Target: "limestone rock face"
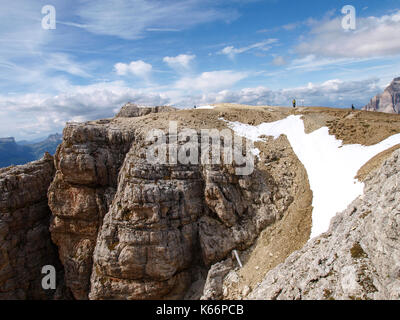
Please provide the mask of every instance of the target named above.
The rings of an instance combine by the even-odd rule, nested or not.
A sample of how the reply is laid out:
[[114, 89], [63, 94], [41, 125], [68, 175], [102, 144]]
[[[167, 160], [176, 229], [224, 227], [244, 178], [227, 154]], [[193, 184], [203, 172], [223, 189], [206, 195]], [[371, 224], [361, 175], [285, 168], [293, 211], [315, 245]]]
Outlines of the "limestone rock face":
[[[53, 299], [56, 295], [55, 290], [43, 290], [41, 284], [42, 279], [45, 275], [41, 273], [43, 265], [53, 265], [62, 281], [62, 269], [58, 257], [57, 251], [50, 238], [49, 227], [51, 213], [47, 203], [47, 190], [54, 176], [55, 171], [52, 157], [48, 153], [43, 159], [21, 166], [5, 168], [0, 170], [0, 299]], [[60, 290], [62, 286], [59, 281], [58, 285]], [[58, 296], [63, 299], [66, 296]], [[57, 294], [62, 294], [59, 290]]]
[[371, 99], [370, 103], [365, 106], [362, 110], [373, 111], [400, 114], [400, 77], [394, 79], [391, 84], [387, 87], [383, 93], [378, 95]]
[[[66, 284], [76, 299], [175, 299], [184, 297], [194, 282], [201, 283], [201, 278], [212, 265], [230, 256], [233, 249], [245, 250], [253, 244], [262, 230], [279, 219], [293, 200], [293, 196], [289, 183], [292, 168], [285, 168], [286, 173], [277, 180], [269, 176], [268, 172], [256, 169], [250, 176], [237, 176], [233, 164], [206, 165], [200, 164], [152, 164], [147, 159], [148, 142], [145, 138], [148, 131], [154, 128], [154, 120], [168, 128], [170, 113], [164, 112], [154, 116], [121, 116], [108, 120], [102, 120], [80, 124], [68, 124], [63, 133], [64, 140], [55, 155], [56, 173], [55, 178], [49, 189], [49, 205], [53, 213], [51, 228], [52, 239], [58, 247], [61, 261], [65, 269]], [[166, 147], [172, 137], [166, 132]], [[181, 117], [178, 112], [172, 112], [175, 118]], [[193, 296], [201, 296], [195, 289]]]
[[328, 232], [312, 240], [302, 249], [294, 253], [283, 263], [267, 274], [266, 279], [257, 286], [248, 298], [253, 299], [400, 299], [400, 151], [395, 151], [392, 155], [376, 173], [372, 173], [367, 180], [364, 195], [355, 200], [345, 211], [337, 215], [332, 221]]
[[150, 107], [140, 106], [135, 104], [129, 103], [128, 103], [124, 105], [116, 116], [117, 117], [138, 117], [146, 115], [152, 113], [169, 112], [177, 109], [167, 106], [160, 106]]
[[204, 211], [202, 196], [203, 184], [199, 168], [195, 166], [165, 165], [149, 165], [141, 156], [141, 143], [135, 143], [128, 154], [121, 171], [116, 195], [101, 229], [94, 254], [94, 265], [92, 274], [90, 299], [139, 299], [180, 298], [191, 282], [190, 269], [199, 252], [197, 236], [198, 232], [197, 221]]
[[172, 299], [183, 298], [193, 281], [193, 274], [199, 266], [208, 267], [226, 257], [235, 248], [246, 248], [252, 244], [257, 236], [265, 226], [274, 221], [277, 212], [266, 193], [268, 189], [261, 176], [236, 177], [231, 166], [211, 166], [172, 164], [151, 165], [144, 158], [147, 144], [137, 135], [135, 141], [127, 155], [119, 177], [119, 184], [112, 204], [105, 218], [97, 239], [91, 281], [90, 299]]
[[[278, 192], [277, 186], [274, 182], [266, 183], [267, 179], [261, 172], [255, 171], [251, 176], [235, 176], [233, 168], [229, 167], [217, 168], [203, 167], [203, 174], [205, 183], [204, 190], [204, 199], [208, 214], [204, 215], [199, 221], [199, 229], [200, 243], [204, 261], [206, 265], [211, 265], [224, 259], [235, 249], [244, 250], [252, 245], [262, 230], [279, 218], [279, 210], [272, 199], [272, 192]], [[287, 191], [288, 204], [294, 200], [290, 197]]]
[[88, 295], [92, 263], [92, 255], [96, 242], [98, 230], [101, 226], [104, 216], [108, 210], [116, 190], [118, 173], [127, 152], [134, 137], [133, 132], [114, 127], [106, 120], [93, 124], [69, 124], [64, 130], [64, 139], [55, 156], [56, 174], [48, 193], [49, 205], [53, 214], [53, 218], [50, 226], [52, 239], [58, 247], [60, 258], [65, 270], [66, 284], [71, 290], [75, 299], [86, 299]]

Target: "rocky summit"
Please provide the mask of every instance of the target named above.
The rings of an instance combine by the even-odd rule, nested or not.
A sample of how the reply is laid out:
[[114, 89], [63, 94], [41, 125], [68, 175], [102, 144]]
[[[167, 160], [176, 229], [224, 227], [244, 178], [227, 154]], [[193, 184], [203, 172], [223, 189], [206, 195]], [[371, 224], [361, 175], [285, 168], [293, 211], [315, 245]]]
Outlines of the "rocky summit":
[[373, 111], [400, 114], [400, 77], [393, 79], [392, 83], [385, 89], [385, 91], [381, 94], [379, 94], [373, 98], [371, 100], [362, 110]]
[[[0, 297], [11, 299], [230, 299], [399, 299], [400, 247], [398, 229], [400, 191], [398, 187], [399, 153], [396, 143], [400, 128], [398, 115], [326, 108], [290, 108], [263, 106], [258, 107], [224, 104], [203, 108], [178, 110], [170, 107], [143, 107], [128, 103], [114, 118], [80, 123], [68, 123], [64, 129], [62, 142], [53, 158], [48, 154], [41, 160], [25, 165], [0, 169]], [[348, 209], [334, 217], [330, 230], [311, 241], [314, 193], [310, 183], [310, 172], [300, 160], [287, 135], [267, 133], [251, 138], [234, 131], [232, 124], [242, 124], [253, 128], [266, 123], [279, 122], [292, 116], [301, 117], [306, 135], [321, 132], [331, 139], [338, 139], [342, 145], [373, 146], [384, 142], [386, 146], [353, 174], [366, 185], [364, 194], [351, 203]], [[44, 292], [41, 286], [41, 267], [52, 264], [57, 270], [57, 289]], [[167, 162], [149, 162], [150, 132], [154, 131], [161, 142], [159, 152], [165, 151]], [[250, 146], [245, 152], [253, 161], [247, 174], [238, 174], [244, 146]], [[199, 161], [184, 162], [189, 151], [198, 156]], [[213, 142], [224, 143], [215, 153], [210, 152]], [[222, 134], [216, 139], [209, 139], [204, 132]], [[233, 162], [225, 155], [231, 144]], [[210, 155], [221, 160], [213, 162], [203, 161]], [[180, 136], [186, 130], [191, 136]]]

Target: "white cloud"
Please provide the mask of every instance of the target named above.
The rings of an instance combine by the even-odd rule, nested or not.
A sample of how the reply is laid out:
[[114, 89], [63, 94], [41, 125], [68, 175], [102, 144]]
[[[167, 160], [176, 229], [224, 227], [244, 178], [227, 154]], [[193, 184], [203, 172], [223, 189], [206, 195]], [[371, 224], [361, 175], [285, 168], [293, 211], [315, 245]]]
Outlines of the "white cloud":
[[184, 77], [176, 82], [175, 88], [182, 90], [203, 91], [215, 91], [232, 87], [235, 84], [241, 80], [247, 77], [247, 74], [243, 72], [237, 72], [229, 70], [220, 71], [204, 72], [196, 77]]
[[45, 65], [42, 66], [42, 68], [48, 68], [49, 70], [53, 70], [62, 71], [72, 75], [83, 77], [90, 77], [90, 75], [85, 69], [83, 65], [72, 60], [70, 56], [66, 54], [62, 53], [50, 53], [45, 60]]
[[168, 66], [174, 69], [179, 70], [185, 69], [189, 69], [190, 67], [191, 62], [195, 59], [196, 55], [191, 55], [181, 54], [175, 57], [169, 57], [167, 56], [163, 58], [163, 61], [168, 64]]
[[310, 106], [349, 107], [353, 103], [358, 107], [362, 107], [375, 95], [384, 89], [378, 86], [379, 79], [370, 79], [372, 80], [353, 81], [330, 80], [319, 84], [309, 83], [307, 86], [277, 90], [272, 90], [266, 87], [245, 88], [240, 90], [224, 90], [214, 93], [207, 93], [202, 96], [202, 103], [220, 103], [225, 102], [254, 105], [273, 105], [290, 106], [293, 98], [300, 100], [304, 100], [304, 104]]
[[153, 32], [177, 32], [181, 31], [180, 29], [172, 28], [147, 28], [146, 31]]
[[[80, 61], [79, 57], [64, 53], [63, 50], [68, 51], [75, 46], [73, 42], [76, 38], [68, 31], [59, 32], [62, 27], [52, 30], [43, 30], [41, 23], [42, 15], [41, 10], [43, 3], [27, 0], [21, 0], [6, 4], [0, 12], [0, 92], [4, 93], [11, 92], [49, 92], [53, 93], [68, 85], [71, 77], [92, 78], [92, 74], [95, 64], [93, 60], [86, 62]], [[52, 4], [56, 7], [58, 16], [67, 15], [69, 11], [68, 5], [59, 0], [54, 0]]]
[[376, 58], [333, 58], [319, 57], [313, 54], [311, 54], [304, 57], [292, 60], [290, 64], [286, 69], [291, 70], [314, 71], [324, 69], [328, 67], [332, 67], [336, 68], [339, 66], [344, 66], [349, 65], [354, 63], [358, 63], [371, 60]]
[[130, 0], [106, 1], [88, 0], [83, 2], [77, 11], [78, 14], [84, 22], [88, 31], [96, 34], [109, 35], [131, 40], [143, 37], [147, 31], [174, 31], [188, 28], [200, 24], [219, 20], [230, 21], [239, 15], [235, 11], [228, 9], [219, 9], [213, 2], [201, 0], [173, 0], [169, 1], [159, 0]]
[[285, 59], [283, 59], [285, 58], [281, 56], [277, 56], [273, 59], [272, 63], [273, 65], [278, 66], [282, 66], [286, 64], [287, 63]]
[[93, 62], [83, 64], [76, 61], [69, 55], [62, 53], [53, 53], [41, 52], [40, 54], [34, 55], [22, 63], [14, 63], [7, 59], [2, 60], [0, 55], [0, 92], [7, 92], [21, 91], [30, 92], [56, 92], [64, 89], [70, 85], [69, 76], [75, 76], [88, 79], [92, 78], [91, 71], [95, 63]]
[[385, 56], [400, 54], [400, 37], [396, 36], [400, 33], [400, 10], [395, 13], [378, 17], [357, 18], [357, 29], [354, 31], [347, 31], [342, 28], [342, 17], [339, 17], [325, 21], [312, 23], [313, 27], [310, 33], [297, 47], [297, 51], [302, 54], [309, 55], [315, 55], [320, 57], [335, 58], [367, 58]]
[[218, 54], [222, 54], [226, 55], [232, 59], [236, 56], [235, 55], [239, 54], [255, 49], [263, 50], [264, 51], [268, 51], [271, 47], [270, 45], [277, 42], [279, 40], [275, 39], [266, 39], [268, 40], [261, 41], [248, 46], [239, 48], [235, 48], [234, 46], [228, 46], [219, 51]]
[[128, 64], [122, 63], [118, 63], [114, 65], [115, 70], [118, 75], [122, 75], [122, 76], [126, 75], [130, 73], [138, 77], [146, 79], [149, 77], [152, 71], [152, 65], [140, 60], [137, 61], [133, 61]]
[[228, 102], [255, 105], [279, 105], [286, 106], [290, 105], [293, 98], [299, 99], [304, 99], [305, 105], [314, 106], [343, 107], [351, 106], [352, 103], [359, 107], [366, 105], [367, 101], [383, 89], [378, 86], [379, 79], [369, 79], [371, 80], [353, 81], [331, 80], [318, 84], [309, 83], [307, 86], [277, 90], [271, 90], [265, 87], [247, 88], [237, 91], [224, 90], [210, 96], [211, 100], [209, 103], [222, 102]]
[[[121, 106], [127, 102], [130, 101], [145, 105], [164, 105], [170, 103], [170, 98], [162, 93], [156, 93], [142, 89], [133, 89], [126, 86], [124, 82], [114, 82], [83, 86], [70, 86], [62, 92], [56, 95], [44, 94], [0, 95], [0, 137], [13, 135], [20, 139], [29, 138], [37, 136], [43, 136], [47, 134], [61, 131], [67, 121], [84, 121], [112, 117]], [[15, 120], [10, 124], [11, 118]]]
[[[377, 93], [384, 89], [378, 86], [379, 80], [375, 79], [359, 81], [351, 81], [331, 80], [318, 84], [310, 83], [303, 87], [275, 90], [264, 87], [246, 88], [239, 90], [227, 89], [246, 75], [238, 74], [231, 71], [217, 71], [202, 74], [194, 79], [189, 78], [181, 82], [172, 90], [162, 91], [155, 88], [145, 89], [131, 89], [123, 81], [83, 86], [70, 86], [57, 95], [44, 94], [0, 95], [0, 137], [13, 135], [20, 139], [42, 136], [54, 132], [60, 132], [67, 121], [84, 121], [112, 117], [122, 105], [129, 101], [145, 105], [173, 105], [183, 107], [189, 107], [195, 105], [226, 102], [255, 105], [279, 105], [288, 106], [293, 98], [304, 99], [305, 105], [317, 106], [350, 107], [354, 103], [358, 108], [364, 105]], [[16, 120], [11, 123], [11, 118]]]

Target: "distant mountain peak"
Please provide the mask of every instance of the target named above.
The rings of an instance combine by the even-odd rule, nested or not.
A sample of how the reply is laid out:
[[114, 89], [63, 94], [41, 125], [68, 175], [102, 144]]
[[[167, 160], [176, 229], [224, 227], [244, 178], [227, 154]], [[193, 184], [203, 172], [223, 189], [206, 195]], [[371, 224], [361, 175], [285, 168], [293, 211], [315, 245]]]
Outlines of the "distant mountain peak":
[[382, 94], [379, 94], [373, 98], [371, 100], [363, 109], [363, 110], [389, 113], [400, 114], [400, 77], [396, 77], [398, 78], [394, 78], [390, 85], [386, 88]]
[[15, 138], [13, 137], [7, 137], [3, 138], [0, 138], [0, 143], [15, 143]]
[[50, 134], [46, 140], [44, 141], [57, 141], [62, 140], [62, 134], [56, 133], [54, 134]]
[[55, 154], [56, 150], [58, 146], [62, 141], [62, 135], [58, 133], [54, 133], [56, 134], [51, 134], [45, 139], [39, 142], [29, 141], [16, 142], [15, 137], [10, 137], [0, 138], [0, 167], [6, 167], [12, 165], [20, 165], [25, 164], [31, 161], [41, 159], [45, 153]]

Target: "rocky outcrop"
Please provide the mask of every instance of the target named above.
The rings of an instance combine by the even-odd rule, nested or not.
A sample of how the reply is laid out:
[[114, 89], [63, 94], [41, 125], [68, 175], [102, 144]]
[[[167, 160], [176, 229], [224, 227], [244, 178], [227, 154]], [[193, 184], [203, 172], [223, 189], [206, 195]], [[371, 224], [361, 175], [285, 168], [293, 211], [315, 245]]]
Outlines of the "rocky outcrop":
[[233, 259], [229, 258], [226, 260], [213, 264], [208, 272], [204, 287], [202, 293], [201, 300], [219, 300], [223, 298], [224, 294], [223, 289], [224, 291], [224, 280], [227, 274], [234, 268], [234, 264]]
[[400, 294], [400, 151], [395, 151], [377, 172], [370, 174], [366, 181], [364, 195], [355, 200], [345, 211], [337, 215], [332, 221], [329, 231], [312, 240], [302, 249], [294, 253], [283, 263], [267, 274], [265, 280], [257, 286], [248, 298], [253, 299], [390, 299], [399, 300]]
[[180, 298], [191, 283], [190, 269], [199, 252], [197, 236], [198, 230], [197, 222], [204, 210], [202, 199], [203, 182], [198, 168], [190, 166], [152, 166], [140, 158], [141, 149], [134, 143], [121, 171], [117, 192], [112, 205], [104, 220], [103, 226], [100, 232], [94, 254], [94, 266], [92, 274], [90, 299], [133, 299]]
[[128, 103], [124, 105], [116, 116], [117, 117], [137, 117], [144, 116], [148, 114], [153, 113], [168, 112], [176, 110], [175, 108], [168, 106], [158, 106], [152, 107], [140, 106], [135, 104], [129, 103]]
[[[94, 255], [94, 266], [92, 274], [90, 299], [131, 299], [182, 298], [192, 283], [192, 270], [200, 265], [208, 266], [224, 258], [235, 248], [246, 248], [252, 244], [257, 236], [266, 225], [274, 221], [277, 210], [270, 209], [255, 199], [263, 199], [263, 186], [260, 177], [235, 178], [221, 167], [217, 170], [198, 166], [170, 165], [152, 166], [141, 158], [143, 150], [135, 143], [128, 154], [121, 172], [118, 189], [112, 205], [104, 220]], [[265, 202], [269, 201], [269, 196], [265, 196]]]
[[150, 165], [145, 158], [146, 145], [139, 135], [136, 139], [127, 155], [119, 177], [119, 185], [111, 207], [104, 220], [94, 253], [94, 263], [91, 280], [90, 299], [172, 299], [183, 298], [193, 281], [193, 274], [200, 265], [206, 268], [223, 259], [235, 248], [245, 249], [253, 243], [260, 232], [277, 218], [278, 211], [272, 203], [264, 177], [259, 173], [243, 177], [235, 177], [233, 168], [228, 166], [174, 165]]
[[[43, 159], [21, 166], [0, 169], [0, 299], [41, 299], [64, 298], [62, 282], [62, 269], [58, 257], [57, 251], [50, 238], [49, 227], [51, 213], [47, 203], [47, 190], [54, 176], [55, 171], [52, 157], [47, 153]], [[58, 283], [58, 291], [52, 290], [43, 290], [41, 283], [43, 277], [42, 266], [51, 265], [55, 267], [59, 276]]]
[[48, 193], [49, 205], [53, 213], [53, 217], [50, 228], [53, 241], [58, 246], [60, 258], [65, 270], [66, 284], [76, 299], [86, 299], [89, 291], [93, 252], [96, 242], [98, 230], [102, 224], [103, 218], [108, 210], [116, 191], [119, 170], [134, 138], [133, 132], [109, 125], [109, 121], [105, 120], [96, 123], [68, 124], [63, 133], [64, 139], [55, 156], [56, 174]]
[[373, 98], [371, 100], [362, 110], [373, 111], [400, 114], [400, 76], [399, 78], [395, 78], [392, 82], [385, 90], [382, 94], [379, 94]]
[[[56, 176], [49, 190], [49, 203], [54, 216], [51, 226], [52, 238], [59, 248], [61, 260], [64, 266], [66, 283], [76, 299], [172, 299], [183, 298], [193, 283], [201, 280], [199, 274], [204, 274], [214, 264], [230, 256], [233, 249], [244, 250], [252, 245], [261, 231], [281, 217], [294, 198], [287, 184], [288, 174], [276, 180], [264, 170], [255, 170], [251, 176], [237, 176], [233, 165], [224, 164], [216, 165], [150, 164], [146, 158], [147, 142], [145, 138], [148, 131], [153, 128], [155, 120], [168, 125], [169, 114], [160, 112], [154, 120], [155, 115], [136, 117], [120, 117], [81, 124], [68, 124], [63, 134], [64, 140], [56, 154]], [[177, 112], [171, 117], [182, 117]], [[287, 167], [289, 175], [292, 169]]]

